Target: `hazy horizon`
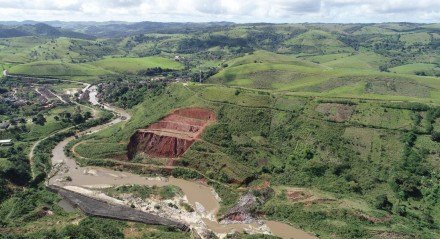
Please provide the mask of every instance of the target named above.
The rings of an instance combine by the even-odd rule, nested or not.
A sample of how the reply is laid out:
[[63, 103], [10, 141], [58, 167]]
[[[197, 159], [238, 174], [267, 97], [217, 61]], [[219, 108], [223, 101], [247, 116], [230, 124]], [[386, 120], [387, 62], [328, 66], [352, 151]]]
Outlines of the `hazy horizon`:
[[129, 23], [127, 24], [136, 23], [146, 22], [157, 23], [196, 23], [194, 24], [201, 23], [199, 24], [208, 23], [221, 23], [242, 24], [377, 24], [398, 23], [421, 24], [439, 24], [440, 22], [426, 22], [404, 21], [394, 21], [372, 22], [313, 22], [245, 22], [223, 21], [151, 21], [147, 20], [135, 21], [113, 20], [106, 20], [102, 21], [96, 20], [83, 21], [79, 20], [36, 20], [28, 19], [26, 20], [21, 20], [17, 21], [11, 20], [10, 21], [6, 20], [0, 20], [0, 23], [48, 23], [53, 22], [76, 23]]
[[399, 22], [428, 23], [440, 23], [440, 1], [430, 0], [420, 0], [416, 2], [400, 0], [383, 1], [377, 0], [277, 0], [270, 1], [258, 0], [243, 0], [238, 2], [231, 0], [216, 0], [212, 1], [198, 0], [110, 0], [106, 1], [92, 0], [71, 0], [59, 1], [37, 0], [24, 0], [12, 1], [0, 0], [0, 9], [2, 13], [2, 21], [63, 21], [74, 22], [83, 21], [105, 22], [109, 21], [138, 22], [146, 21], [157, 22], [215, 22], [224, 21], [238, 23], [366, 23]]

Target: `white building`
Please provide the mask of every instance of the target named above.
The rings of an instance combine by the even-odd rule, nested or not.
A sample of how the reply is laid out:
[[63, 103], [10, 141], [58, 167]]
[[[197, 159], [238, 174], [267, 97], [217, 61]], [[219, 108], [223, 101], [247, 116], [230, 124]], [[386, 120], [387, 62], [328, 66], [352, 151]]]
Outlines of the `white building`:
[[13, 144], [11, 139], [7, 139], [3, 140], [0, 140], [0, 146], [11, 146]]

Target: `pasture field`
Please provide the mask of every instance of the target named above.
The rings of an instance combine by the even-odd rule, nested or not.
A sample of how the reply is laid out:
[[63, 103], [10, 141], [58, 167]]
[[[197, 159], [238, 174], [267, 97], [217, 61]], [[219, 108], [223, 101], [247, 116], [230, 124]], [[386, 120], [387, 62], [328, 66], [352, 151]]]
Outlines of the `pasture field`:
[[10, 68], [9, 70], [11, 74], [15, 74], [35, 76], [41, 76], [60, 77], [67, 76], [65, 77], [82, 76], [92, 76], [113, 74], [113, 72], [104, 69], [88, 64], [77, 64], [69, 63], [54, 61], [39, 61], [35, 62], [17, 65]]
[[331, 34], [327, 32], [319, 30], [310, 30], [292, 39], [287, 40], [284, 44], [288, 47], [293, 47], [300, 46], [303, 53], [314, 53], [321, 52], [325, 54], [331, 54], [343, 52], [349, 52], [347, 53], [354, 52], [352, 48], [348, 47]]
[[351, 53], [335, 53], [333, 54], [317, 55], [303, 56], [299, 56], [299, 58], [308, 60], [309, 61], [319, 64], [327, 63], [328, 62], [332, 62], [342, 58], [348, 57], [349, 56], [353, 54]]
[[18, 37], [14, 38], [8, 38], [0, 39], [0, 62], [15, 63], [15, 64], [20, 63], [26, 63], [31, 59], [27, 53], [31, 51], [35, 47], [41, 44], [43, 44], [48, 40], [43, 38], [37, 37]]
[[[366, 99], [397, 100], [404, 100], [439, 103], [440, 87], [440, 82], [433, 78], [394, 74], [390, 73], [369, 72], [365, 69], [377, 68], [382, 60], [378, 58], [378, 54], [360, 54], [340, 58], [333, 66], [331, 61], [324, 63], [324, 65], [333, 67], [329, 69], [317, 64], [307, 63], [296, 58], [270, 53], [258, 52], [228, 62], [228, 66], [209, 79], [208, 83], [219, 83], [227, 85], [268, 90], [285, 91], [295, 95], [326, 96]], [[351, 64], [345, 66], [342, 61]], [[367, 57], [366, 62], [360, 60]]]
[[[64, 122], [61, 120], [55, 120], [55, 116], [59, 116], [60, 112], [61, 113], [67, 112], [73, 114], [77, 111], [77, 106], [59, 106], [48, 111], [43, 114], [47, 122], [43, 125], [40, 125], [30, 122], [29, 121], [27, 125], [29, 129], [29, 133], [27, 134], [26, 141], [34, 141], [45, 137], [57, 131], [67, 127], [72, 126], [72, 122]], [[84, 107], [80, 107], [82, 112], [90, 111], [90, 109]]]
[[124, 144], [108, 143], [102, 143], [90, 141], [87, 141], [87, 143], [79, 144], [73, 149], [74, 152], [84, 157], [89, 158], [107, 158], [116, 157], [121, 155], [125, 156], [126, 149], [126, 145]]
[[270, 107], [272, 100], [269, 93], [261, 91], [256, 94], [252, 91], [248, 91], [244, 89], [229, 87], [222, 87], [211, 85], [213, 86], [196, 86], [191, 88], [195, 91], [199, 93], [198, 96], [203, 99], [207, 101], [235, 104], [244, 106], [255, 107]]
[[364, 52], [359, 52], [361, 53], [353, 54], [339, 58], [335, 60], [325, 62], [323, 65], [334, 68], [346, 68], [365, 69], [378, 71], [380, 66], [384, 64], [388, 59], [378, 54], [374, 53]]
[[137, 73], [142, 70], [146, 70], [150, 68], [160, 67], [164, 69], [170, 69], [174, 70], [183, 69], [181, 64], [170, 59], [165, 58], [161, 57], [153, 57], [135, 58], [125, 57], [123, 58], [106, 58], [98, 61], [92, 62], [89, 64], [111, 71], [122, 73], [129, 73], [133, 74]]
[[435, 64], [419, 63], [412, 63], [414, 64], [409, 64], [395, 67], [390, 69], [391, 72], [393, 72], [401, 74], [412, 74], [410, 75], [419, 74], [423, 74], [429, 76], [435, 76], [440, 75], [440, 68], [439, 66]]

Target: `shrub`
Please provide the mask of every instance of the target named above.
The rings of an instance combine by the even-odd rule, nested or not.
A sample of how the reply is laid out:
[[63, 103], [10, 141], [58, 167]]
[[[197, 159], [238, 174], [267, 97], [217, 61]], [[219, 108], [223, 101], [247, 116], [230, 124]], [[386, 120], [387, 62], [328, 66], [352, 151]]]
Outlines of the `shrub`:
[[377, 209], [385, 210], [386, 211], [390, 212], [393, 206], [393, 205], [388, 199], [387, 195], [383, 194], [377, 196], [374, 204]]
[[440, 132], [432, 132], [431, 136], [432, 140], [436, 142], [440, 142]]

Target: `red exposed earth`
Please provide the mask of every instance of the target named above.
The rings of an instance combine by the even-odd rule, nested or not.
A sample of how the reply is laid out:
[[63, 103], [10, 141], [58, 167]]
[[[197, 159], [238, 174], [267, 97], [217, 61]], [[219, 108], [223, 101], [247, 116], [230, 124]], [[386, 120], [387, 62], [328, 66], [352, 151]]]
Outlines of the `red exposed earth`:
[[176, 158], [182, 155], [200, 136], [206, 126], [210, 123], [216, 121], [215, 113], [209, 109], [199, 108], [187, 108], [183, 109], [177, 109], [170, 114], [159, 121], [151, 125], [147, 128], [138, 130], [131, 138], [129, 143], [127, 156], [130, 160], [137, 154], [141, 152], [153, 157], [170, 158]]

